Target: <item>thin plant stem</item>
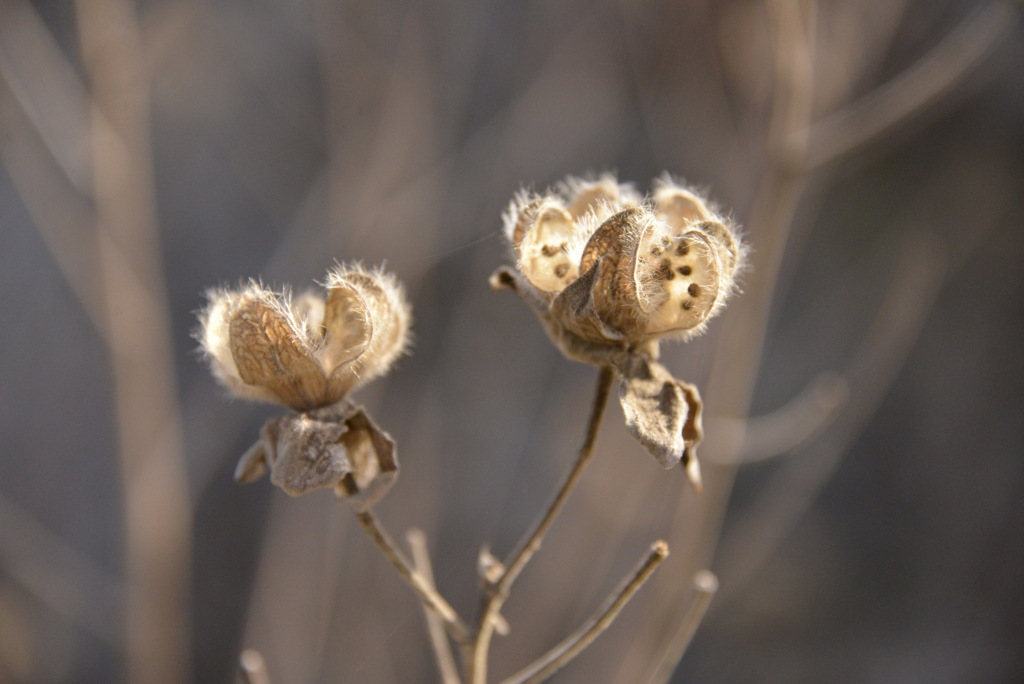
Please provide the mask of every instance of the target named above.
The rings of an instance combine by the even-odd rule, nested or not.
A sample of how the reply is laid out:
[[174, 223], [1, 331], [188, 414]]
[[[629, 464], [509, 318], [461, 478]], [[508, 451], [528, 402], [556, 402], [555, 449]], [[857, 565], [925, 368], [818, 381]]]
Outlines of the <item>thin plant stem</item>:
[[718, 590], [719, 582], [715, 574], [708, 570], [701, 570], [696, 573], [693, 580], [694, 593], [690, 600], [673, 637], [671, 651], [664, 656], [654, 674], [649, 680], [649, 684], [660, 684], [669, 680], [677, 664], [684, 655], [705, 615], [709, 605]]
[[[443, 622], [436, 612], [423, 606], [427, 624], [428, 634], [435, 657], [440, 677], [443, 684], [461, 684], [456, 662], [449, 643]], [[420, 573], [432, 588], [436, 591], [430, 558], [425, 535], [422, 530], [413, 528], [407, 531], [406, 535], [411, 551], [415, 570]]]
[[529, 684], [543, 681], [576, 657], [602, 633], [608, 628], [626, 604], [667, 557], [669, 551], [666, 543], [659, 540], [652, 545], [648, 554], [610, 597], [596, 614], [560, 643], [535, 661], [508, 679], [504, 680], [503, 684]]
[[267, 671], [265, 661], [261, 653], [254, 649], [246, 649], [240, 654], [239, 661], [239, 671], [245, 684], [271, 684], [271, 680]]
[[613, 368], [605, 366], [601, 368], [583, 443], [580, 448], [575, 462], [553, 500], [537, 523], [524, 544], [513, 554], [500, 578], [488, 587], [479, 619], [471, 656], [466, 665], [468, 669], [467, 680], [473, 684], [485, 684], [490, 641], [494, 632], [497, 618], [515, 580], [540, 546], [546, 533], [562, 510], [592, 457], [596, 440], [608, 400], [614, 375]]
[[[424, 605], [435, 613], [444, 623], [453, 639], [460, 644], [468, 643], [470, 639], [468, 628], [451, 605], [437, 592], [432, 583], [425, 579], [423, 575], [415, 570], [401, 553], [392, 539], [374, 515], [371, 510], [355, 512], [356, 519], [400, 575], [420, 598]], [[350, 474], [342, 483], [349, 492], [359, 491], [354, 479]]]

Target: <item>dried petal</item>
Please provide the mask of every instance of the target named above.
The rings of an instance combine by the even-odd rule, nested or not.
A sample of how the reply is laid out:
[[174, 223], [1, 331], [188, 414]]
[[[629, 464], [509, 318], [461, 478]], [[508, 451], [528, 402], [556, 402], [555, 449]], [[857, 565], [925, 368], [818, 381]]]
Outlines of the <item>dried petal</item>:
[[604, 323], [595, 304], [595, 294], [599, 284], [611, 279], [609, 272], [614, 270], [614, 261], [603, 256], [591, 268], [559, 294], [551, 305], [550, 314], [541, 314], [541, 318], [556, 344], [569, 358], [601, 366], [610, 346], [620, 351], [624, 343], [623, 335]]
[[645, 215], [643, 208], [635, 207], [614, 214], [598, 227], [585, 246], [580, 265], [582, 271], [587, 272], [600, 260], [606, 261], [599, 269], [593, 287], [593, 301], [598, 318], [619, 337], [632, 339], [637, 331], [641, 312], [638, 307], [635, 267]]
[[236, 467], [234, 474], [234, 480], [238, 483], [248, 483], [256, 481], [265, 473], [267, 466], [270, 461], [267, 455], [262, 436], [243, 454]]
[[723, 222], [715, 220], [699, 222], [698, 229], [718, 245], [717, 253], [721, 262], [724, 281], [723, 287], [727, 290], [731, 290], [733, 286], [733, 280], [744, 256], [743, 246], [728, 226]]
[[324, 340], [316, 355], [328, 375], [332, 375], [342, 366], [350, 363], [361, 356], [369, 346], [373, 335], [373, 326], [367, 304], [356, 287], [342, 279], [332, 279], [327, 286], [328, 293], [324, 311]]
[[210, 304], [201, 316], [201, 330], [197, 336], [210, 360], [213, 372], [220, 381], [242, 397], [281, 403], [298, 410], [320, 405], [325, 399], [326, 377], [313, 356], [312, 350], [319, 332], [295, 317], [287, 294], [277, 295], [252, 282], [248, 287], [240, 292], [214, 291], [209, 293]]
[[394, 442], [390, 435], [379, 428], [369, 415], [362, 408], [355, 408], [346, 416], [346, 423], [349, 429], [343, 437], [343, 443], [355, 468], [353, 475], [357, 490], [352, 492], [343, 482], [335, 486], [336, 494], [344, 498], [357, 512], [367, 510], [382, 498], [397, 481], [399, 466]]
[[327, 387], [325, 374], [313, 355], [308, 342], [301, 336], [303, 331], [295, 322], [291, 315], [274, 302], [269, 302], [263, 297], [243, 296], [232, 313], [229, 325], [230, 347], [241, 380], [248, 385], [260, 386], [269, 389], [286, 405], [298, 411], [324, 404]]

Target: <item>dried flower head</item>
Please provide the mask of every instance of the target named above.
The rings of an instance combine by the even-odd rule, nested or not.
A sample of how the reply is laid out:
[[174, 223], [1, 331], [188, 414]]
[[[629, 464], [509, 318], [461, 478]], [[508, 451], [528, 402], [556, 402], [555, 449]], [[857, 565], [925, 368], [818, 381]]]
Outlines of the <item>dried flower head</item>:
[[[517, 269], [500, 268], [492, 278], [492, 287], [516, 291], [533, 309], [558, 347], [570, 358], [592, 364], [613, 366], [625, 380], [620, 396], [630, 430], [666, 467], [682, 460], [696, 483], [696, 460], [689, 457], [700, 438], [700, 400], [695, 388], [672, 378], [656, 361], [660, 339], [685, 340], [703, 331], [735, 289], [735, 276], [742, 263], [745, 250], [730, 224], [701, 194], [666, 175], [656, 180], [651, 196], [641, 198], [631, 186], [618, 183], [609, 173], [591, 181], [570, 177], [544, 194], [519, 192], [503, 215], [504, 228], [515, 255]], [[652, 377], [661, 383], [654, 389]]]
[[368, 271], [358, 266], [338, 267], [327, 274], [324, 296], [310, 292], [294, 298], [287, 290], [275, 293], [254, 282], [239, 290], [216, 290], [209, 292], [209, 304], [200, 317], [201, 325], [197, 335], [215, 376], [237, 396], [278, 403], [300, 412], [267, 422], [257, 443], [243, 456], [236, 471], [236, 480], [244, 483], [257, 479], [269, 464], [272, 482], [294, 496], [318, 487], [331, 487], [358, 507], [371, 505], [393, 484], [398, 468], [393, 442], [363, 410], [345, 399], [354, 388], [386, 372], [407, 345], [410, 311], [401, 289], [394, 277], [379, 271]]

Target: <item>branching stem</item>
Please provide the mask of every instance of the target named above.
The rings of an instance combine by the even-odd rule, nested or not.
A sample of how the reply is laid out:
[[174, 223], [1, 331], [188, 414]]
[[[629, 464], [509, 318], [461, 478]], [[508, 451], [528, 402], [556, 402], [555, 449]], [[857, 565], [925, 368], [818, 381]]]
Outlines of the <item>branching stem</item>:
[[[401, 553], [391, 537], [377, 519], [371, 510], [354, 512], [356, 519], [400, 575], [419, 597], [425, 606], [436, 614], [444, 623], [451, 637], [459, 644], [464, 644], [470, 641], [469, 629], [452, 606], [437, 592], [432, 583], [412, 567], [410, 563]], [[341, 483], [350, 494], [356, 494], [359, 488], [350, 473]]]
[[[428, 633], [437, 664], [440, 678], [443, 684], [461, 684], [456, 662], [446, 635], [444, 623], [437, 613], [425, 605], [425, 611]], [[415, 568], [436, 592], [433, 572], [425, 535], [421, 529], [411, 529], [405, 534], [410, 547]]]
[[605, 630], [609, 627], [625, 605], [668, 556], [668, 546], [663, 540], [653, 543], [648, 554], [612, 595], [594, 616], [552, 649], [525, 668], [503, 682], [503, 684], [532, 684], [543, 681], [577, 656]]
[[470, 658], [467, 663], [467, 681], [471, 684], [485, 684], [490, 640], [493, 635], [497, 618], [514, 582], [533, 555], [541, 546], [544, 536], [562, 510], [592, 457], [596, 439], [608, 400], [614, 375], [613, 369], [606, 366], [601, 368], [585, 436], [575, 462], [555, 497], [522, 546], [513, 554], [500, 578], [487, 588], [477, 627], [477, 631]]

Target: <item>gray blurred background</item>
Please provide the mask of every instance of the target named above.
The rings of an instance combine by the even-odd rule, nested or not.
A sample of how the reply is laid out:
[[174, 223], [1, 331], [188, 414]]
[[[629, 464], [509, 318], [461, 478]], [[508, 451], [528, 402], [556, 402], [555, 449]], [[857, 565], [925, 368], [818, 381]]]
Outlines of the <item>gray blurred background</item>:
[[81, 0], [77, 3], [0, 0], [0, 522], [0, 682], [232, 681], [239, 650], [258, 647], [275, 682], [436, 682], [418, 603], [341, 507], [324, 491], [294, 501], [264, 482], [238, 487], [230, 479], [235, 462], [278, 408], [229, 400], [208, 373], [190, 337], [206, 288], [258, 276], [271, 285], [313, 286], [335, 262], [383, 263], [403, 280], [414, 307], [415, 345], [392, 373], [357, 396], [398, 442], [404, 472], [377, 512], [398, 538], [412, 525], [427, 531], [439, 588], [465, 616], [476, 608], [476, 554], [485, 543], [504, 557], [552, 493], [582, 434], [596, 371], [560, 357], [522, 302], [487, 288], [487, 275], [508, 260], [499, 215], [519, 186], [545, 187], [567, 175], [612, 170], [643, 189], [665, 169], [703, 187], [741, 223], [754, 252], [741, 295], [698, 341], [662, 348], [666, 366], [702, 387], [708, 405], [704, 495], [695, 498], [678, 472], [665, 472], [625, 434], [619, 409], [612, 405], [591, 470], [505, 608], [513, 632], [495, 642], [491, 672], [506, 677], [584, 621], [655, 538], [668, 539], [673, 555], [602, 638], [553, 682], [663, 681], [694, 571], [710, 566], [722, 587], [672, 682], [1015, 682], [1024, 680], [1024, 355], [1024, 38], [1018, 1], [896, 0], [344, 3], [324, 0]]

